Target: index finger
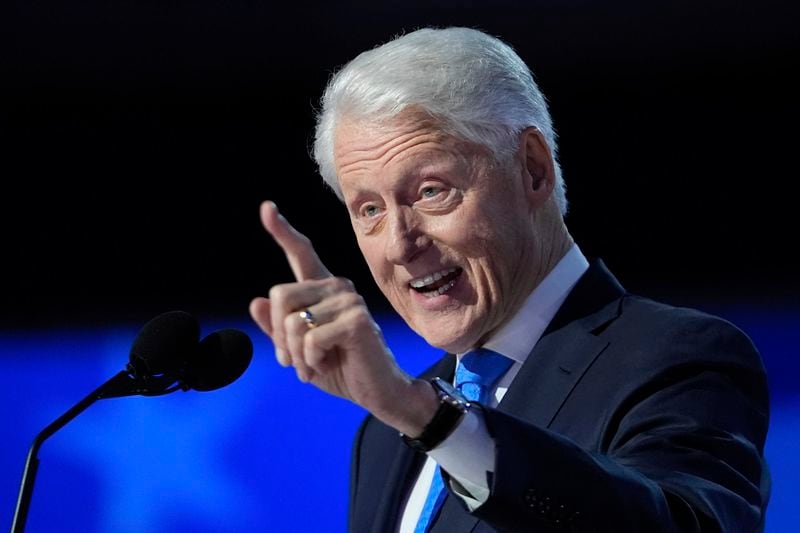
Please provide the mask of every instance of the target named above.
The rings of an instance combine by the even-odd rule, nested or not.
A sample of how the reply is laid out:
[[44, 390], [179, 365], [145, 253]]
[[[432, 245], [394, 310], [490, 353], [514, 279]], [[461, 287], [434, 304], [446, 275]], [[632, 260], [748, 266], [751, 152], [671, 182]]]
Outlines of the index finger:
[[279, 212], [274, 202], [266, 201], [261, 204], [260, 212], [262, 224], [285, 253], [291, 269], [297, 281], [320, 279], [331, 276], [331, 274], [321, 261], [316, 253], [310, 240], [304, 235], [296, 230]]

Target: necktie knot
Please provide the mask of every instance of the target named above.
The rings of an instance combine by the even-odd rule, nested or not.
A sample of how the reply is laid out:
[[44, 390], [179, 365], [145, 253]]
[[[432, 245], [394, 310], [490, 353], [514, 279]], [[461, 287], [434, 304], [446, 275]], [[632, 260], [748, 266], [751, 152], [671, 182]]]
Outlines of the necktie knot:
[[490, 391], [502, 375], [506, 373], [513, 363], [511, 359], [489, 349], [479, 348], [467, 353], [461, 357], [456, 373], [455, 385], [468, 400], [486, 404], [489, 399]]

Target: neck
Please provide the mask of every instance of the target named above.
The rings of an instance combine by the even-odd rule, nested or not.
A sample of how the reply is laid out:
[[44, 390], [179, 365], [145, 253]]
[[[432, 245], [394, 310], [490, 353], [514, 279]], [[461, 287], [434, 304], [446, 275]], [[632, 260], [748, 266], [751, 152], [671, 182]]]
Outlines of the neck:
[[574, 244], [574, 240], [569, 233], [559, 210], [554, 201], [549, 201], [542, 209], [534, 213], [533, 222], [535, 241], [534, 262], [535, 270], [527, 276], [529, 280], [526, 295], [531, 293], [555, 267]]

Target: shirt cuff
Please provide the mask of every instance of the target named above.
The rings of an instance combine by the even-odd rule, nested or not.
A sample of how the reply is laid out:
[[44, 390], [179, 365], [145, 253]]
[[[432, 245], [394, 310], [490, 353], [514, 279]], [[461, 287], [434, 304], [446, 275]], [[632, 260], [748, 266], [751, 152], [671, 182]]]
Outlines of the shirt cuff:
[[461, 498], [472, 512], [488, 500], [490, 492], [488, 481], [488, 474], [494, 472], [495, 444], [489, 433], [480, 410], [474, 408], [469, 410], [457, 427], [443, 442], [428, 454], [451, 478], [450, 488]]

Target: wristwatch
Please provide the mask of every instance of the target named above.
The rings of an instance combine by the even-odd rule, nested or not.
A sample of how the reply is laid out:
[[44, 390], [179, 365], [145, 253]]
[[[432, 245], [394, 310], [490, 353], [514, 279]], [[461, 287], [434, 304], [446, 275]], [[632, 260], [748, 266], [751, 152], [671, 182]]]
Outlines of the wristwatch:
[[418, 451], [427, 452], [435, 448], [453, 432], [470, 408], [472, 404], [456, 389], [450, 383], [436, 376], [430, 381], [440, 401], [439, 407], [431, 420], [425, 427], [422, 432], [417, 438], [413, 439], [404, 434], [400, 434], [404, 442], [410, 447]]

